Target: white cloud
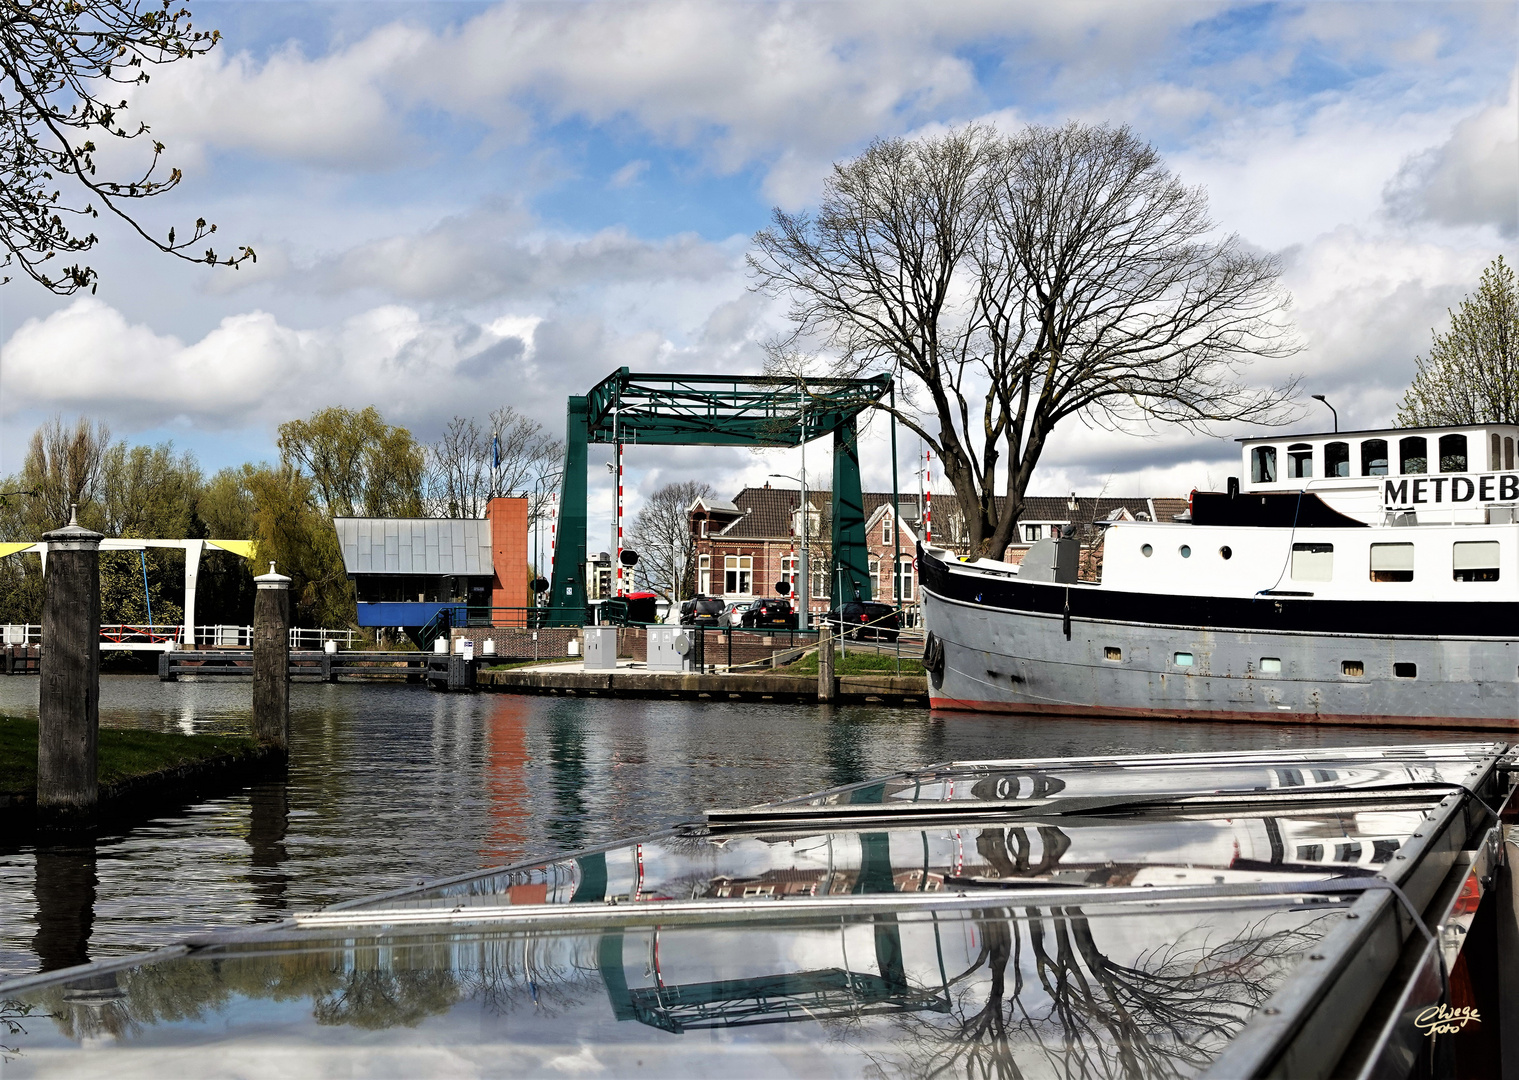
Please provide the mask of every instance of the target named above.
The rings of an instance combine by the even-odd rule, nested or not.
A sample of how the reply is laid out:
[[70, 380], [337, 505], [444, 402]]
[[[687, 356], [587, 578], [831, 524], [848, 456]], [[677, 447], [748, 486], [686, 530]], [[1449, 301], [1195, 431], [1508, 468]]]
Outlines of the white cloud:
[[1506, 101], [1493, 104], [1461, 120], [1443, 144], [1406, 159], [1393, 181], [1387, 186], [1385, 195], [1389, 210], [1400, 218], [1428, 220], [1447, 225], [1492, 225], [1507, 239], [1519, 235], [1519, 75], [1510, 84]]
[[645, 159], [637, 159], [629, 162], [614, 172], [607, 185], [615, 190], [629, 187], [637, 183], [650, 166], [650, 162]]

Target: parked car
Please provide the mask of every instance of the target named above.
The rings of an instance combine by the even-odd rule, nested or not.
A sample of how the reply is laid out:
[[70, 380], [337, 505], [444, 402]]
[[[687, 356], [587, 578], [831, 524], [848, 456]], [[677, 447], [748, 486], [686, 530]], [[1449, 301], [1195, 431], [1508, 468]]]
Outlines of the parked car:
[[719, 625], [726, 606], [720, 599], [700, 596], [683, 602], [680, 609], [680, 625]]
[[831, 610], [824, 617], [826, 622], [836, 633], [853, 638], [870, 637], [895, 642], [899, 632], [899, 617], [896, 609], [885, 603], [862, 601], [851, 601]]
[[795, 629], [797, 625], [797, 617], [789, 601], [778, 598], [761, 598], [753, 601], [745, 609], [742, 616], [742, 626], [754, 628], [772, 628]]
[[719, 620], [720, 625], [731, 627], [738, 627], [742, 625], [743, 610], [747, 607], [747, 602], [732, 602], [725, 607]]

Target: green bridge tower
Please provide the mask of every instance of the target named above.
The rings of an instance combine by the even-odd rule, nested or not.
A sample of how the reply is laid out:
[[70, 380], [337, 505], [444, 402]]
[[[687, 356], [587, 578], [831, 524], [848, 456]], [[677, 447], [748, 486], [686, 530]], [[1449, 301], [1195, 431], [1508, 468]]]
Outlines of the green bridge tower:
[[597, 384], [586, 396], [568, 398], [565, 467], [561, 483], [559, 521], [547, 618], [548, 626], [579, 626], [586, 613], [587, 460], [589, 444], [757, 446], [794, 447], [827, 434], [833, 434], [833, 475], [831, 589], [844, 599], [871, 599], [858, 447], [857, 418], [860, 412], [880, 402], [893, 389], [890, 375], [847, 379], [633, 373], [624, 367]]

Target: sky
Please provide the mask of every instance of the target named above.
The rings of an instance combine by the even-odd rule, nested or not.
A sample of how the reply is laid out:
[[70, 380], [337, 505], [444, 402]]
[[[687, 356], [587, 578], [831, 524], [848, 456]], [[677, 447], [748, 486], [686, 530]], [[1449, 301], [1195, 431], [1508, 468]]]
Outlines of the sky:
[[[614, 371], [759, 372], [766, 342], [785, 326], [783, 304], [755, 292], [743, 258], [774, 210], [813, 206], [829, 168], [871, 142], [978, 120], [1008, 131], [1071, 120], [1131, 125], [1185, 182], [1205, 187], [1218, 227], [1281, 259], [1301, 352], [1249, 370], [1252, 380], [1303, 377], [1302, 429], [1324, 430], [1330, 417], [1308, 394], [1326, 394], [1344, 429], [1387, 425], [1432, 334], [1497, 254], [1519, 262], [1519, 3], [1449, 2], [1256, 4], [1107, 2], [475, 3], [201, 3], [195, 21], [224, 35], [213, 54], [160, 69], [128, 102], [187, 178], [178, 190], [147, 205], [143, 221], [161, 234], [203, 216], [218, 224], [218, 248], [253, 245], [259, 262], [235, 271], [180, 264], [102, 220], [98, 294], [59, 300], [22, 278], [0, 288], [0, 476], [17, 468], [30, 430], [54, 414], [102, 419], [117, 437], [191, 449], [206, 469], [273, 458], [277, 424], [329, 405], [369, 406], [429, 442], [455, 414], [480, 418], [508, 404], [562, 433], [565, 400]], [[1071, 421], [1056, 431], [1029, 489], [1036, 494], [1181, 495], [1237, 472], [1236, 430], [1123, 433]], [[649, 447], [628, 450], [628, 513], [660, 483], [699, 478], [724, 494], [800, 467], [799, 452]], [[886, 424], [874, 420], [864, 438], [866, 487], [890, 489]], [[916, 490], [917, 439], [901, 434], [898, 466], [903, 490]], [[599, 448], [592, 448], [592, 508], [611, 505]], [[809, 469], [825, 465], [826, 442], [809, 448]]]

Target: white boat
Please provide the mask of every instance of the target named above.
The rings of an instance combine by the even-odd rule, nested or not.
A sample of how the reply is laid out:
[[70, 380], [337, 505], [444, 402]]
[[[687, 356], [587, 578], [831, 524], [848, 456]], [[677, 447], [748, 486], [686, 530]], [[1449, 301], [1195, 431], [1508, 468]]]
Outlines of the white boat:
[[1241, 440], [1242, 475], [1223, 492], [1193, 492], [1189, 513], [1172, 522], [1115, 522], [1103, 530], [1100, 581], [1078, 580], [1079, 539], [1039, 540], [1019, 566], [985, 559], [970, 563], [943, 549], [920, 546], [919, 567], [932, 707], [1033, 714], [1519, 728], [1519, 472], [1514, 469], [1519, 426], [1495, 425], [1380, 430]]

